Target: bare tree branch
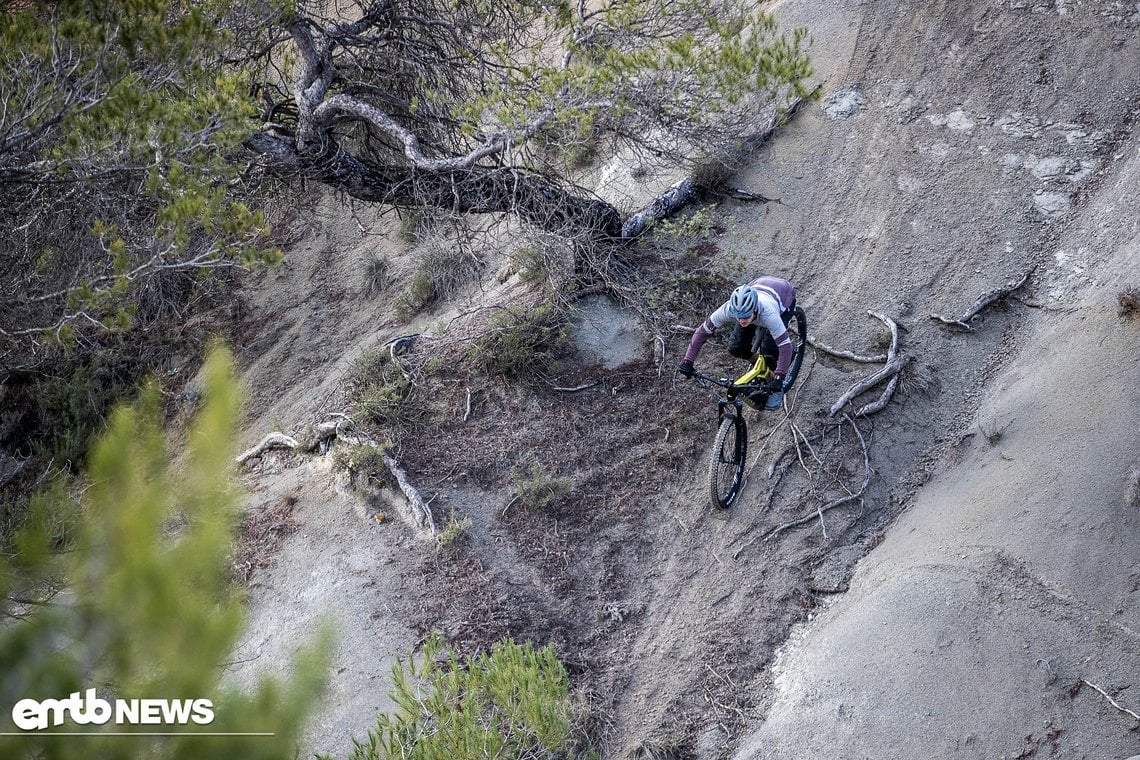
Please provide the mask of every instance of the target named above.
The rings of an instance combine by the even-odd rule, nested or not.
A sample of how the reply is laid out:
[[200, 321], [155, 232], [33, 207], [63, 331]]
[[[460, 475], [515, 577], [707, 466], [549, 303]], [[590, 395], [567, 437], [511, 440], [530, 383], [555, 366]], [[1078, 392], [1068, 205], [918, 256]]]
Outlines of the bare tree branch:
[[974, 330], [968, 323], [987, 306], [1008, 296], [1020, 289], [1028, 280], [1033, 271], [1032, 267], [1017, 281], [981, 294], [970, 308], [959, 317], [955, 318], [931, 312], [930, 317], [943, 323], [968, 331]]

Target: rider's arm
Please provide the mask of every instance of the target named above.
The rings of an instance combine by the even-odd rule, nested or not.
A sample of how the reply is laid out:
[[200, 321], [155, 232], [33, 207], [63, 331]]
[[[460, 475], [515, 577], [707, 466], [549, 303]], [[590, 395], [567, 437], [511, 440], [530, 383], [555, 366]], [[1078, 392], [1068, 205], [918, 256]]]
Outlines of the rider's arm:
[[728, 301], [709, 316], [694, 333], [683, 361], [691, 363], [695, 362], [703, 346], [717, 329], [727, 323], [731, 319], [728, 315]]

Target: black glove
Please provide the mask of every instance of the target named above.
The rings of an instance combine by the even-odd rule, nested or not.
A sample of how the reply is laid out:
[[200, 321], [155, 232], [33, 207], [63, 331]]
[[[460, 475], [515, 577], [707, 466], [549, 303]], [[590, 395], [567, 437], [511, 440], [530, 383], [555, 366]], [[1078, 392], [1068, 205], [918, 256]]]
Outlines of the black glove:
[[783, 379], [776, 377], [769, 380], [766, 385], [766, 390], [771, 393], [778, 392], [783, 390]]
[[692, 378], [695, 373], [695, 369], [693, 363], [687, 360], [683, 360], [679, 365], [677, 371], [686, 378]]

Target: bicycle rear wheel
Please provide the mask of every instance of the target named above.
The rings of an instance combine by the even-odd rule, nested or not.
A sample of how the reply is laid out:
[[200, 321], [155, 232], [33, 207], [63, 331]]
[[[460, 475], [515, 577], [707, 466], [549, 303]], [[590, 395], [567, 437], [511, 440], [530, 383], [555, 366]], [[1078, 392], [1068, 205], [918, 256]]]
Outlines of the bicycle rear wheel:
[[806, 316], [802, 308], [796, 306], [793, 319], [789, 321], [788, 330], [793, 342], [793, 356], [784, 383], [784, 389], [788, 391], [794, 384], [800, 371], [807, 347], [807, 325]]
[[709, 461], [707, 480], [709, 498], [714, 507], [724, 509], [731, 507], [742, 489], [747, 451], [747, 433], [745, 420], [742, 413], [723, 417], [714, 441]]

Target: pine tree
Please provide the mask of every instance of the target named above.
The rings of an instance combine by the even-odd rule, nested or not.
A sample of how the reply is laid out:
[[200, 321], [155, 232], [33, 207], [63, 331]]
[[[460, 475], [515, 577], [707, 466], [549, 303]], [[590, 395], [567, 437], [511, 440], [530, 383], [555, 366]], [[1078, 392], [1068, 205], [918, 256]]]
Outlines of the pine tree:
[[[0, 587], [9, 619], [0, 628], [0, 725], [12, 732], [11, 709], [20, 699], [58, 699], [94, 688], [103, 699], [210, 699], [215, 718], [207, 725], [175, 727], [64, 724], [59, 730], [92, 730], [89, 736], [50, 736], [50, 730], [0, 737], [0, 758], [292, 758], [306, 716], [320, 692], [326, 643], [309, 644], [297, 657], [292, 676], [282, 684], [266, 678], [251, 694], [223, 684], [219, 677], [242, 629], [242, 602], [226, 571], [239, 497], [231, 476], [232, 450], [239, 400], [230, 357], [219, 348], [207, 360], [205, 401], [190, 430], [184, 455], [173, 464], [159, 421], [158, 392], [151, 387], [134, 406], [119, 408], [91, 454], [87, 489], [78, 497], [81, 516], [77, 524], [64, 531], [56, 516], [73, 512], [61, 487], [38, 497], [32, 517], [16, 541], [16, 551], [0, 568]], [[178, 731], [178, 736], [149, 737], [110, 735], [110, 731], [157, 731]], [[272, 736], [194, 736], [202, 732], [268, 733]], [[43, 593], [49, 586], [63, 589], [50, 600]], [[55, 552], [62, 541], [70, 551]]]

